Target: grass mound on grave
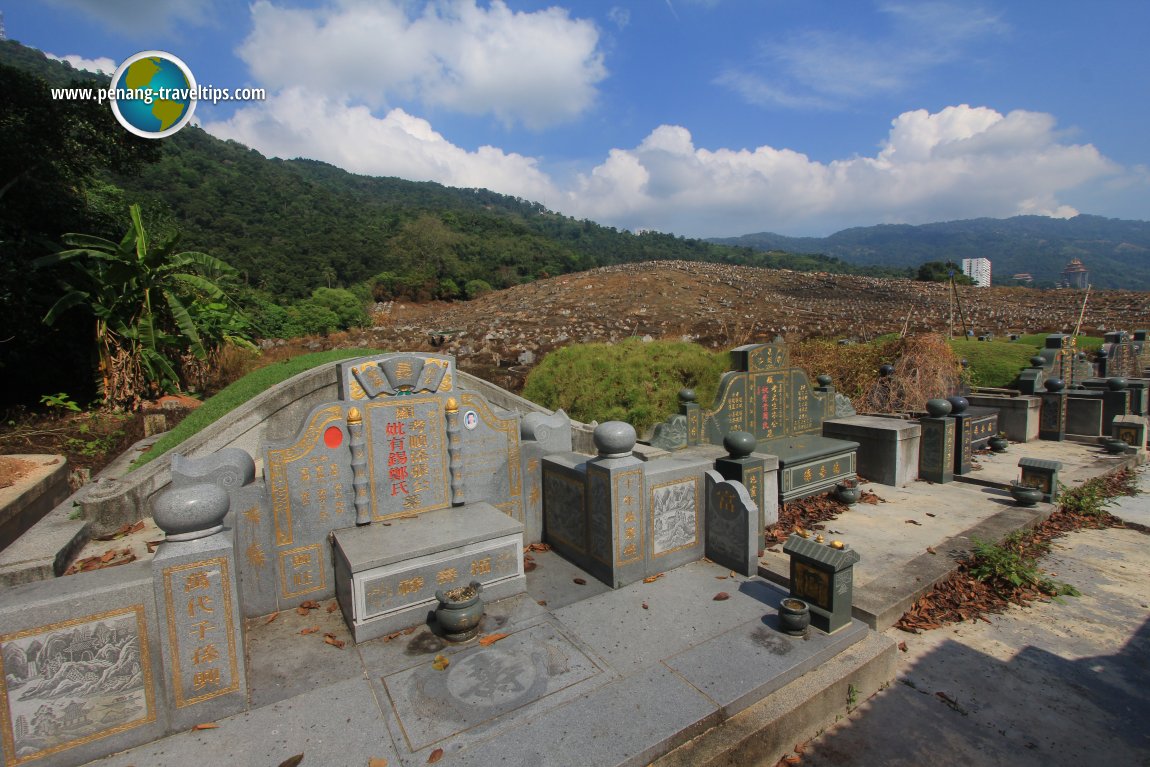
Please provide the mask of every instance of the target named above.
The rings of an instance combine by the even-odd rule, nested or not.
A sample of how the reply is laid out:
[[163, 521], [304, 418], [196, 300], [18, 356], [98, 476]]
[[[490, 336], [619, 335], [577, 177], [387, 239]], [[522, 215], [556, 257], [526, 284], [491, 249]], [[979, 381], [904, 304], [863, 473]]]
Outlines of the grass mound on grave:
[[550, 409], [561, 408], [572, 418], [583, 422], [621, 420], [632, 424], [640, 435], [655, 424], [678, 412], [678, 391], [685, 387], [694, 388], [703, 407], [709, 407], [717, 391], [719, 376], [730, 366], [727, 351], [712, 352], [694, 343], [666, 341], [643, 342], [634, 337], [618, 344], [588, 344], [569, 346], [549, 353], [527, 378], [523, 396]]
[[[1103, 338], [1095, 336], [1079, 336], [1077, 340], [1077, 346], [1080, 350], [1090, 352], [1098, 351], [1104, 342]], [[1050, 334], [1043, 333], [1038, 334], [1028, 334], [1020, 336], [1018, 340], [1012, 343], [1031, 345], [1038, 349], [1045, 348], [1046, 338]]]
[[1029, 359], [1038, 353], [1038, 347], [1020, 342], [1008, 342], [995, 340], [982, 342], [974, 340], [955, 339], [950, 342], [951, 347], [959, 357], [968, 359], [971, 385], [990, 387], [1009, 387], [1018, 376], [1021, 369], [1029, 367]]
[[138, 468], [180, 444], [252, 398], [274, 386], [298, 374], [322, 365], [357, 357], [382, 353], [375, 349], [338, 349], [302, 355], [260, 368], [235, 381], [207, 400], [198, 408], [193, 411], [174, 428], [159, 439], [152, 448], [138, 458], [132, 465], [132, 469]]

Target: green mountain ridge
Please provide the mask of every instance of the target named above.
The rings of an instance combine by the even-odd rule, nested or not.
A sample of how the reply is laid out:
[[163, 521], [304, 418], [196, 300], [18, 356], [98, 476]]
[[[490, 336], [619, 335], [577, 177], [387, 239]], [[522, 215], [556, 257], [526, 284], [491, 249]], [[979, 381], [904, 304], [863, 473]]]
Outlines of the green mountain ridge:
[[1062, 271], [1072, 258], [1079, 258], [1089, 270], [1091, 283], [1097, 288], [1150, 290], [1150, 222], [1107, 218], [1083, 214], [1066, 220], [1037, 216], [1020, 216], [1004, 219], [983, 218], [917, 225], [883, 225], [849, 228], [823, 238], [786, 236], [767, 232], [708, 240], [717, 244], [750, 247], [757, 250], [819, 253], [858, 265], [879, 263], [894, 268], [915, 266], [923, 262], [982, 257], [991, 259], [994, 284], [1005, 284], [1014, 273], [1029, 272], [1038, 284], [1053, 284], [1059, 280]]

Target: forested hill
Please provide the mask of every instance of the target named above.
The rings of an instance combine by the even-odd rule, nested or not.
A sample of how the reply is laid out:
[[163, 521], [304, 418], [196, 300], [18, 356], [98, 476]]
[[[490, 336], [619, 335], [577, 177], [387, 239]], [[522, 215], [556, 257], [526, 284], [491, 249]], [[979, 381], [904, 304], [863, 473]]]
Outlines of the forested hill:
[[[480, 189], [459, 189], [431, 183], [354, 175], [319, 161], [270, 159], [237, 143], [217, 139], [197, 128], [189, 127], [160, 142], [159, 158], [121, 175], [103, 170], [83, 185], [88, 209], [98, 233], [116, 237], [126, 226], [128, 204], [141, 203], [149, 229], [161, 234], [179, 229], [183, 248], [207, 251], [239, 268], [251, 286], [283, 299], [306, 296], [319, 286], [350, 286], [383, 275], [411, 297], [464, 297], [467, 282], [479, 279], [498, 289], [540, 277], [618, 263], [668, 259], [722, 262], [849, 273], [904, 275], [877, 267], [855, 267], [827, 257], [767, 253], [653, 232], [634, 234], [553, 213], [537, 203]], [[29, 72], [51, 85], [66, 85], [76, 79], [107, 84], [109, 78], [82, 72], [13, 41], [0, 42], [0, 65]], [[16, 152], [34, 156], [37, 146], [17, 147]]]
[[824, 238], [793, 238], [767, 232], [736, 237], [711, 239], [712, 242], [758, 249], [820, 253], [860, 265], [880, 263], [890, 267], [912, 267], [924, 262], [982, 257], [991, 259], [995, 283], [1002, 284], [1014, 273], [1030, 272], [1038, 285], [1055, 283], [1071, 258], [1081, 259], [1089, 270], [1091, 283], [1096, 287], [1150, 290], [1150, 222], [1114, 219], [1082, 214], [1068, 220], [1036, 216], [1020, 216], [1007, 219], [986, 218], [919, 225], [886, 225], [846, 229]]

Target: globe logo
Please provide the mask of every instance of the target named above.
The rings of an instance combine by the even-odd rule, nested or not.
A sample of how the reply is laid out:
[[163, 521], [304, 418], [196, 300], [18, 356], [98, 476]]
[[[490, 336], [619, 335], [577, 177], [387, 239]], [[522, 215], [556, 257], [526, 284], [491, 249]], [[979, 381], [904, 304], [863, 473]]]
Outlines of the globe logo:
[[197, 86], [191, 71], [181, 59], [167, 52], [151, 50], [135, 54], [120, 64], [112, 78], [111, 110], [124, 129], [140, 137], [158, 139], [174, 134], [191, 120], [197, 101]]

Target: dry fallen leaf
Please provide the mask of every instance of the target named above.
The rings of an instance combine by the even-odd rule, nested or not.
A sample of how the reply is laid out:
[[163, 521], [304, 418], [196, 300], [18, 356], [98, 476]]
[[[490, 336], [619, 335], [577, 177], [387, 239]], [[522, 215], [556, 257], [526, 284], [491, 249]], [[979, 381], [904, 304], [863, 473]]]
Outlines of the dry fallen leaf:
[[388, 760], [385, 758], [370, 758], [368, 763], [368, 767], [388, 767]]
[[903, 641], [898, 643], [897, 648], [902, 652], [907, 652], [908, 650], [907, 646], [905, 642], [906, 641]]
[[308, 635], [319, 631], [319, 627], [315, 626], [302, 629], [299, 633], [302, 635]]
[[304, 616], [308, 615], [310, 611], [306, 607], [302, 606], [297, 607], [296, 610], [297, 614]]
[[713, 601], [721, 601], [728, 600], [731, 596], [726, 592], [720, 591], [713, 597]]
[[319, 609], [320, 606], [319, 603], [314, 600], [307, 600], [302, 602], [300, 606], [309, 609]]
[[279, 613], [278, 611], [271, 614], [267, 617], [265, 621], [265, 625], [269, 624], [278, 618]]
[[647, 602], [643, 602], [641, 606], [643, 608], [641, 609], [648, 610], [649, 608], [648, 604]]
[[787, 765], [797, 765], [801, 763], [801, 757], [793, 755], [790, 755], [783, 758], [783, 763]]
[[547, 606], [547, 600], [540, 599], [542, 600], [537, 600], [537, 604], [541, 606]]
[[441, 654], [435, 656], [432, 666], [435, 670], [440, 671], [445, 670], [450, 664], [450, 659], [443, 655]]
[[936, 514], [929, 512], [925, 512], [928, 517], [936, 517]]
[[504, 633], [496, 633], [479, 638], [479, 645], [486, 647], [507, 637], [510, 634]]
[[325, 609], [329, 614], [334, 612], [339, 609], [338, 601], [334, 601]]
[[297, 767], [303, 760], [305, 754], [301, 753], [288, 758], [280, 763], [279, 767]]
[[213, 729], [217, 729], [219, 725], [215, 723], [200, 723], [195, 725], [192, 729], [197, 731]]
[[584, 585], [586, 584], [586, 580], [582, 578], [573, 578], [573, 582], [578, 585]]
[[933, 547], [929, 546], [926, 548], [927, 552], [933, 555], [937, 553], [935, 549]]
[[429, 764], [433, 764], [439, 761], [443, 757], [444, 753], [442, 748], [437, 748], [430, 753], [427, 762]]
[[642, 583], [650, 583], [654, 582], [660, 578], [664, 577], [664, 573], [657, 573], [659, 574], [652, 575], [644, 578]]
[[908, 524], [912, 524], [921, 526], [921, 523], [916, 520], [912, 519], [908, 519], [904, 521]]
[[339, 639], [333, 634], [328, 633], [324, 635], [324, 642], [338, 649], [342, 649], [345, 645], [345, 642]]

